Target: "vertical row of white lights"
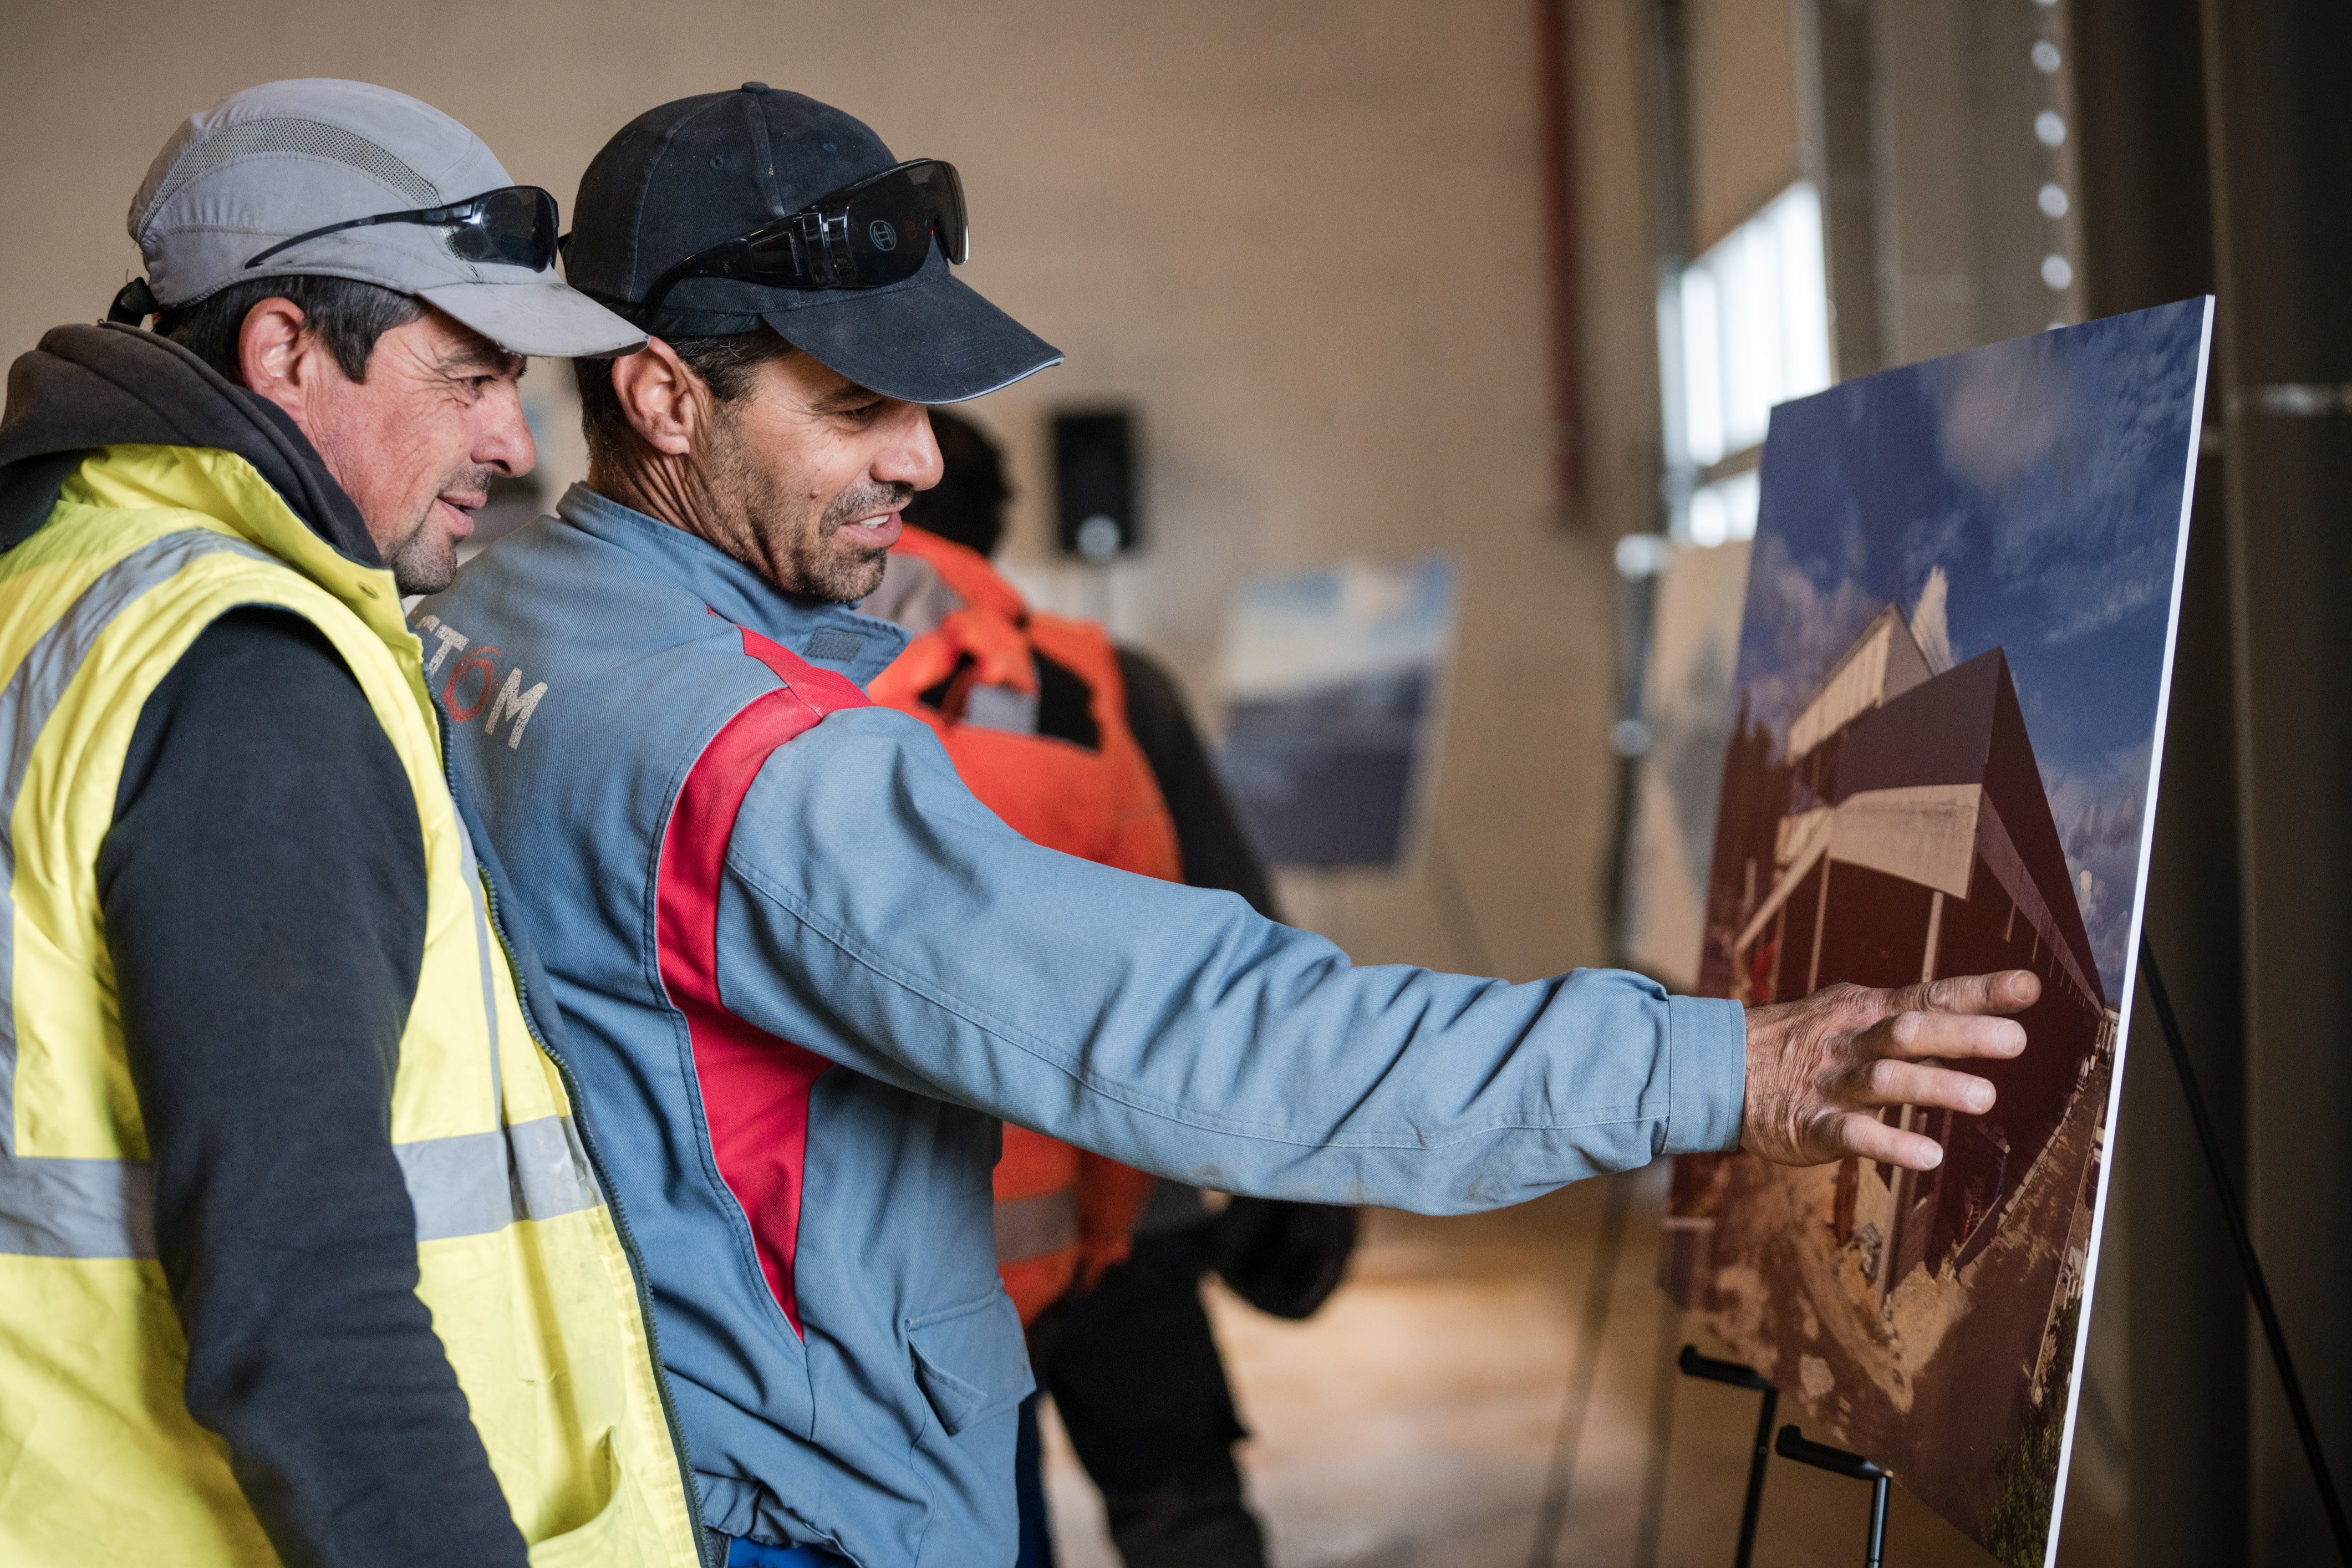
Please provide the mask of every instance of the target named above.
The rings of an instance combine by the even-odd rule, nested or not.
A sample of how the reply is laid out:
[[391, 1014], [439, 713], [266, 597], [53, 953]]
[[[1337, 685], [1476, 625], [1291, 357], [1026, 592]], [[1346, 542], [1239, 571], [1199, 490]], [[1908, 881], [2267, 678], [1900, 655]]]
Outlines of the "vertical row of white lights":
[[1680, 478], [1671, 530], [1682, 542], [1707, 546], [1754, 535], [1759, 493], [1754, 465], [1707, 484], [1694, 483], [1707, 469], [1761, 444], [1773, 404], [1825, 389], [1832, 382], [1832, 351], [1820, 197], [1810, 181], [1793, 184], [1687, 267], [1663, 292], [1661, 310], [1666, 349], [1676, 362], [1666, 368], [1668, 466]]
[[2064, 60], [2059, 43], [2049, 33], [2055, 31], [2057, 0], [2036, 0], [2044, 16], [2045, 36], [2034, 41], [2029, 52], [2031, 64], [2042, 80], [2045, 107], [2037, 112], [2033, 124], [2034, 136], [2045, 151], [2046, 174], [2036, 195], [2036, 205], [2051, 226], [2048, 245], [2041, 265], [2041, 278], [2046, 288], [2060, 299], [2053, 304], [2052, 328], [2064, 325], [2068, 308], [2063, 298], [2074, 281], [2074, 268], [2068, 253], [2065, 220], [2071, 209], [2071, 198], [2064, 181], [2063, 152], [2070, 131], [2060, 107], [2060, 71]]

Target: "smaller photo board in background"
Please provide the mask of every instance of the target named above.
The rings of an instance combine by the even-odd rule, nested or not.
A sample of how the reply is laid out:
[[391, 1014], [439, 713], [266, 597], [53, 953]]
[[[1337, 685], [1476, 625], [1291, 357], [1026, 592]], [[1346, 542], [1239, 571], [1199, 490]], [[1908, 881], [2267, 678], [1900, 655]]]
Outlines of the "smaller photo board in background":
[[1709, 872], [1726, 751], [1735, 724], [1733, 686], [1749, 547], [1742, 541], [1711, 547], [1676, 547], [1656, 579], [1643, 716], [1649, 741], [1638, 767], [1622, 885], [1624, 963], [1680, 992], [1695, 990], [1706, 923]]
[[1416, 816], [1434, 762], [1436, 716], [1455, 624], [1455, 573], [1450, 559], [1436, 554], [1400, 564], [1356, 561], [1255, 578], [1239, 590], [1229, 624], [1220, 679], [1226, 720], [1222, 767], [1244, 826], [1266, 861], [1281, 867], [1379, 868], [1399, 866], [1408, 856]]

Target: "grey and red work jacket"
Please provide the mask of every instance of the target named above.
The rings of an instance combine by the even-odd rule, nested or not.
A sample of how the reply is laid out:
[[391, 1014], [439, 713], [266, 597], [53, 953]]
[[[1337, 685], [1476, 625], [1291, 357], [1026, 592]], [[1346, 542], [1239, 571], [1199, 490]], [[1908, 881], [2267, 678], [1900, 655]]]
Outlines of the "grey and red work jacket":
[[654, 1284], [660, 1338], [710, 1526], [740, 1537], [828, 1547], [866, 1568], [1012, 1563], [1013, 1409], [1031, 1385], [1018, 1318], [995, 1276], [990, 1180], [1003, 1118], [1157, 1174], [1226, 1192], [1445, 1213], [1498, 1206], [1665, 1153], [1735, 1147], [1744, 1089], [1744, 1015], [1735, 1003], [1673, 997], [1637, 974], [1583, 970], [1519, 985], [1403, 966], [1356, 967], [1328, 940], [1264, 919], [1237, 896], [1139, 877], [1042, 848], [1013, 832], [968, 793], [932, 731], [860, 690], [904, 646], [894, 626], [790, 595], [699, 539], [575, 486], [557, 510], [488, 551], [415, 617], [467, 778], [570, 1026], [572, 1061]]

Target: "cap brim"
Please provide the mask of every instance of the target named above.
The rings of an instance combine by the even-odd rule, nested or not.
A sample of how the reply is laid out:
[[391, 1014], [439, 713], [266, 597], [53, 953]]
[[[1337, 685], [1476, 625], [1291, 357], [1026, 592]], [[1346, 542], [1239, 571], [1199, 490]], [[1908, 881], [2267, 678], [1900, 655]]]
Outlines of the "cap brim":
[[627, 353], [644, 345], [646, 334], [625, 320], [555, 278], [538, 278], [512, 283], [468, 282], [443, 284], [415, 290], [417, 296], [512, 353], [535, 357], [568, 358]]
[[929, 405], [951, 404], [977, 397], [1063, 362], [1064, 355], [953, 276], [934, 254], [932, 266], [908, 285], [869, 291], [836, 291], [803, 296], [809, 303], [761, 312], [761, 320], [822, 364], [869, 390], [903, 401]]

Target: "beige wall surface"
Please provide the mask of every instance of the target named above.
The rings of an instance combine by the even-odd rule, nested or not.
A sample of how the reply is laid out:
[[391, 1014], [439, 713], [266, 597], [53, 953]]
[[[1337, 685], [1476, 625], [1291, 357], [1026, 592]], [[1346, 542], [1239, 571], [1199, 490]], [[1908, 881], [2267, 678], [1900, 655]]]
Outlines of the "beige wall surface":
[[[1340, 558], [1451, 551], [1463, 567], [1463, 626], [1430, 840], [1405, 873], [1289, 879], [1295, 911], [1368, 960], [1412, 960], [1524, 977], [1607, 958], [1601, 904], [1613, 773], [1603, 745], [1615, 673], [1609, 537], [1645, 522], [1654, 387], [1630, 82], [1641, 76], [1633, 0], [1587, 0], [1576, 8], [1582, 204], [1596, 416], [1595, 517], [1565, 528], [1549, 489], [1533, 18], [1527, 0], [1197, 0], [1182, 6], [1111, 6], [1068, 0], [876, 0], [857, 7], [742, 0], [373, 5], [101, 0], [81, 5], [14, 5], [0, 71], [2, 348], [13, 357], [57, 321], [95, 319], [136, 264], [122, 216], [151, 157], [184, 115], [245, 84], [294, 74], [357, 76], [420, 96], [472, 125], [519, 178], [570, 197], [592, 152], [630, 116], [664, 100], [757, 79], [824, 98], [869, 121], [902, 156], [946, 156], [962, 169], [974, 209], [971, 281], [1068, 353], [1069, 364], [971, 405], [1010, 444], [1020, 496], [1010, 556], [1045, 594], [1076, 609], [1106, 605], [1118, 632], [1166, 656], [1210, 717], [1216, 648], [1230, 593], [1250, 573]], [[1140, 410], [1150, 547], [1099, 584], [1049, 561], [1043, 458], [1048, 410], [1112, 398]], [[580, 468], [560, 365], [533, 372], [547, 478], [560, 487]]]
[[1687, 58], [1694, 254], [1706, 250], [1798, 178], [1800, 123], [1795, 17], [1790, 0], [1692, 0], [1687, 10]]

